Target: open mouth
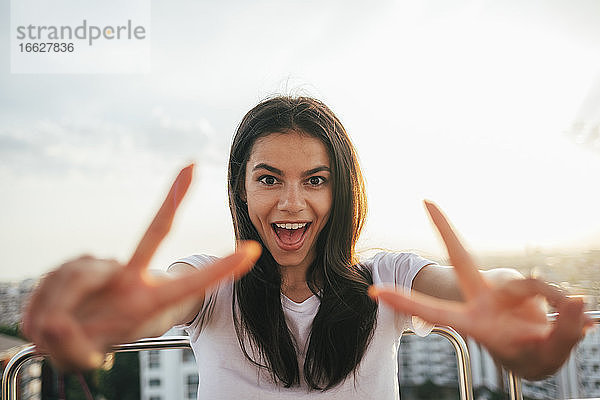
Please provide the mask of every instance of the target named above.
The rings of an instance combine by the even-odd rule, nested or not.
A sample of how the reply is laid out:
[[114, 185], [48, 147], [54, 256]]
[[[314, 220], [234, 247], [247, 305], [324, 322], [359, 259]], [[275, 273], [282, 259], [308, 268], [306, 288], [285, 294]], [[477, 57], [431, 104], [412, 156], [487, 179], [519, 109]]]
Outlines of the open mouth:
[[278, 240], [278, 245], [285, 250], [295, 250], [301, 247], [307, 231], [312, 222], [303, 222], [301, 223], [272, 223], [271, 225]]

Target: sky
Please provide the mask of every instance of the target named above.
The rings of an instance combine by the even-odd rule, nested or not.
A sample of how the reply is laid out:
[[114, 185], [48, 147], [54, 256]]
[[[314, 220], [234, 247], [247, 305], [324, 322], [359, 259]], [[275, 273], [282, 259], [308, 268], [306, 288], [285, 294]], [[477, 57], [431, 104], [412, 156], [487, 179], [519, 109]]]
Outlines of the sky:
[[122, 74], [106, 73], [28, 74], [10, 73], [10, 0], [0, 0], [0, 259], [0, 281], [36, 277], [83, 253], [127, 261], [178, 171], [192, 160], [197, 165], [193, 185], [177, 216], [172, 230], [150, 265], [161, 270], [177, 258], [198, 253], [225, 255], [233, 249], [234, 241], [226, 194], [226, 168], [230, 141], [243, 115], [263, 98], [275, 94], [312, 95], [324, 101], [339, 116], [356, 146], [367, 184], [370, 215], [358, 249], [411, 250], [430, 257], [444, 257], [444, 250], [423, 209], [422, 199], [430, 199], [442, 206], [472, 252], [522, 252], [540, 248], [600, 249], [600, 3], [594, 0], [494, 1], [300, 1], [151, 1], [150, 38], [150, 72]]

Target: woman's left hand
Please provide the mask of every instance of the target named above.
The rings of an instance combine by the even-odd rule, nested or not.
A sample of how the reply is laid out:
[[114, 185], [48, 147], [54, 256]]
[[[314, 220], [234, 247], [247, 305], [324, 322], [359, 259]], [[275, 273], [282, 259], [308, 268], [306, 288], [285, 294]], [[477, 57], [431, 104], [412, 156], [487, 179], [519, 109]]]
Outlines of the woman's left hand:
[[[504, 367], [527, 379], [540, 379], [557, 371], [569, 356], [572, 349], [583, 337], [587, 328], [593, 325], [584, 313], [584, 305], [581, 298], [568, 298], [557, 288], [536, 279], [518, 279], [496, 286], [490, 285], [478, 269], [469, 254], [461, 244], [444, 215], [433, 203], [425, 202], [426, 207], [445, 244], [465, 301], [459, 302], [443, 300], [413, 291], [411, 298], [392, 288], [372, 286], [369, 291], [370, 295], [383, 301], [402, 313], [418, 316], [431, 323], [451, 326], [483, 344], [493, 356], [502, 363]], [[543, 305], [539, 300], [541, 295], [559, 312], [555, 322], [548, 322]]]

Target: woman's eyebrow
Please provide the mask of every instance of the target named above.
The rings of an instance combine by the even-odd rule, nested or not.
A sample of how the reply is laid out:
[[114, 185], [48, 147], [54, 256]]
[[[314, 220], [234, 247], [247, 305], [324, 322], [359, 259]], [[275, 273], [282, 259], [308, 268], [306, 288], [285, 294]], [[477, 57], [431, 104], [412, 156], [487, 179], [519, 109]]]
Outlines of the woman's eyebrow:
[[259, 163], [253, 167], [252, 171], [255, 171], [259, 169], [265, 169], [273, 173], [283, 176], [283, 172], [279, 169], [269, 165], [265, 163]]
[[[284, 175], [283, 171], [277, 168], [265, 163], [260, 163], [254, 166], [252, 170], [253, 172], [260, 169], [264, 169], [281, 176], [285, 176]], [[302, 176], [306, 177], [322, 171], [331, 172], [330, 166], [322, 165], [317, 167], [313, 168], [302, 173]]]
[[312, 175], [318, 172], [324, 171], [331, 172], [331, 169], [327, 166], [323, 165], [311, 169], [304, 172], [303, 175], [303, 176], [307, 177], [306, 176]]

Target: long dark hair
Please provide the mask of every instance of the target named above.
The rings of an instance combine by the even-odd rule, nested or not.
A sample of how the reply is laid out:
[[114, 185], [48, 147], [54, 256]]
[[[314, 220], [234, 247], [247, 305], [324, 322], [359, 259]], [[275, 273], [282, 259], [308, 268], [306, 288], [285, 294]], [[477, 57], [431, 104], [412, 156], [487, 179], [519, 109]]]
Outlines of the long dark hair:
[[[328, 221], [318, 236], [316, 243], [316, 258], [307, 270], [306, 279], [310, 290], [320, 298], [320, 306], [313, 322], [303, 370], [306, 382], [311, 389], [327, 390], [342, 382], [350, 372], [355, 372], [371, 340], [375, 327], [377, 306], [367, 295], [367, 286], [372, 283], [371, 273], [359, 264], [355, 254], [355, 245], [366, 218], [366, 198], [363, 180], [355, 150], [341, 122], [325, 104], [313, 98], [281, 96], [265, 100], [249, 111], [240, 123], [232, 143], [228, 171], [229, 204], [237, 239], [262, 241], [250, 219], [244, 197], [246, 167], [253, 145], [257, 138], [273, 133], [297, 132], [314, 136], [323, 142], [329, 154], [332, 173], [333, 202]], [[232, 307], [236, 332], [243, 352], [252, 363], [269, 370], [274, 381], [289, 387], [299, 384], [298, 347], [286, 324], [280, 298], [281, 276], [277, 263], [263, 243], [264, 251], [254, 268], [235, 283]]]

